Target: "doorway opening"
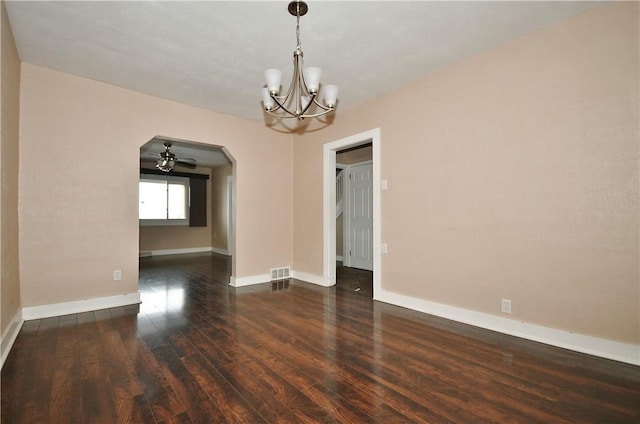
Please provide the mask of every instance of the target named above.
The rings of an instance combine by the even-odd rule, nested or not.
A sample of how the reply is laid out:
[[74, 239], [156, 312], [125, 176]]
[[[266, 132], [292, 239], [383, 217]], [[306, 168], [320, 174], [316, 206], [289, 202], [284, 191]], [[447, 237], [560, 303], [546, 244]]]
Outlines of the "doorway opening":
[[[381, 244], [380, 223], [380, 129], [375, 129], [339, 140], [324, 145], [323, 167], [324, 175], [323, 220], [323, 264], [324, 268], [323, 277], [330, 285], [336, 285], [355, 291], [363, 291], [375, 299], [381, 287], [381, 261], [380, 248]], [[342, 234], [342, 256], [340, 252], [340, 234]], [[337, 158], [350, 163], [341, 163]], [[344, 203], [339, 205], [341, 196]], [[347, 216], [351, 222], [345, 223]], [[370, 159], [362, 159], [363, 155]], [[339, 231], [341, 224], [343, 229]], [[343, 218], [340, 223], [341, 214]]]
[[372, 170], [372, 143], [361, 144], [336, 151], [336, 286], [340, 288], [355, 292], [373, 298], [373, 229], [372, 198], [373, 187]]
[[139, 260], [159, 256], [205, 254], [217, 256], [227, 263], [229, 276], [233, 272], [235, 229], [235, 216], [233, 176], [235, 170], [234, 159], [225, 148], [206, 144], [160, 136], [156, 136], [140, 147], [139, 210]]

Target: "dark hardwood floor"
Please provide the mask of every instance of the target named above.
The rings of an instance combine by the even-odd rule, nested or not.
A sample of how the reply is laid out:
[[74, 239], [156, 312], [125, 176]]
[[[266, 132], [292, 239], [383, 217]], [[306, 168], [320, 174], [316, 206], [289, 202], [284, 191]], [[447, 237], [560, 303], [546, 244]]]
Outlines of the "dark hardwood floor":
[[2, 371], [1, 423], [473, 423], [639, 423], [640, 368], [546, 346], [376, 302], [348, 290], [324, 288], [294, 280], [235, 289], [228, 286], [228, 259], [214, 254], [145, 258], [140, 265], [141, 305], [25, 322]]
[[354, 268], [344, 266], [342, 262], [338, 261], [336, 265], [336, 286], [338, 289], [342, 289], [354, 292], [369, 298], [373, 298], [373, 272], [365, 270]]

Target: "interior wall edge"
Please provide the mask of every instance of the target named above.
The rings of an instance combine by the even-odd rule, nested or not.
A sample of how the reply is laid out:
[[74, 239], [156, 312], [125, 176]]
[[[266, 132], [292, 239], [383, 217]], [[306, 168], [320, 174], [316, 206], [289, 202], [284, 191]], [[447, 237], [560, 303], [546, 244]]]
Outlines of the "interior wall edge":
[[241, 287], [259, 284], [267, 283], [271, 283], [271, 277], [269, 273], [242, 277], [237, 277], [231, 276], [230, 279], [229, 285], [236, 288]]
[[4, 332], [1, 337], [0, 344], [0, 369], [3, 367], [5, 362], [16, 339], [24, 322], [22, 311], [22, 308], [18, 308], [14, 316]]
[[215, 253], [227, 256], [232, 256], [230, 252], [226, 249], [222, 249], [215, 247], [211, 247], [210, 251], [214, 253]]
[[335, 285], [335, 281], [332, 282], [328, 281], [321, 276], [320, 276], [305, 272], [292, 270], [291, 272], [292, 278], [300, 280], [306, 282], [324, 287], [330, 287]]

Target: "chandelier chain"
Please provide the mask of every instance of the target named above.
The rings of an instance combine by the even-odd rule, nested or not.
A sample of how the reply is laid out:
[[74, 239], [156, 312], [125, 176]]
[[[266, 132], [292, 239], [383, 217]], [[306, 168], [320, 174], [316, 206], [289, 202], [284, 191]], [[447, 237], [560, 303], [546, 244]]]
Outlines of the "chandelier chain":
[[298, 14], [297, 16], [296, 33], [297, 46], [297, 50], [301, 50], [300, 35], [300, 15]]

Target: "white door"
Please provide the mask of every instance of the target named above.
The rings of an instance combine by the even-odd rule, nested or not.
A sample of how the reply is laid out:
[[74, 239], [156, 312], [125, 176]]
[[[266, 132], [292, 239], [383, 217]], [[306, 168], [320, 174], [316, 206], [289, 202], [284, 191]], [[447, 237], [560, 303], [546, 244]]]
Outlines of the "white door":
[[350, 167], [349, 194], [349, 202], [348, 206], [349, 222], [347, 225], [348, 230], [349, 256], [348, 266], [373, 271], [373, 224], [372, 207], [373, 173], [372, 164], [367, 164]]

